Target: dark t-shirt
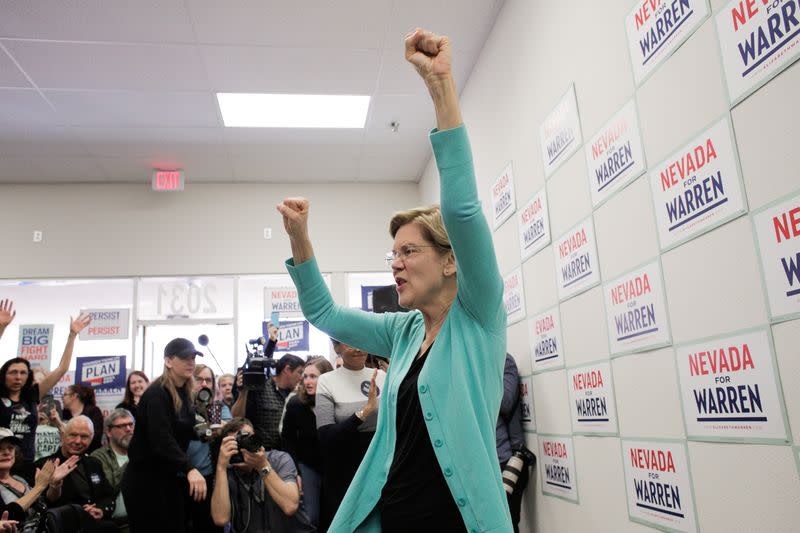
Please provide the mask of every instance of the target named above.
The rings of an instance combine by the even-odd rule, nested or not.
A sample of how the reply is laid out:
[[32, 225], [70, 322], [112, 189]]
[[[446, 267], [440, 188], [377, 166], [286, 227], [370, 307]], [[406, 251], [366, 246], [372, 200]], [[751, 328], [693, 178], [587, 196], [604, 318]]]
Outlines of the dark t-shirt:
[[21, 451], [25, 462], [33, 463], [35, 456], [35, 435], [38, 424], [37, 413], [37, 405], [39, 401], [39, 385], [34, 383], [32, 391], [27, 394], [21, 394], [20, 401], [15, 402], [7, 398], [0, 398], [0, 426], [10, 429], [21, 441]]
[[394, 458], [378, 505], [381, 512], [381, 526], [384, 533], [413, 531], [417, 533], [447, 531], [462, 531], [466, 529], [437, 459], [425, 424], [417, 390], [418, 378], [430, 351], [430, 346], [427, 351], [413, 362], [398, 391], [396, 424], [397, 434]]

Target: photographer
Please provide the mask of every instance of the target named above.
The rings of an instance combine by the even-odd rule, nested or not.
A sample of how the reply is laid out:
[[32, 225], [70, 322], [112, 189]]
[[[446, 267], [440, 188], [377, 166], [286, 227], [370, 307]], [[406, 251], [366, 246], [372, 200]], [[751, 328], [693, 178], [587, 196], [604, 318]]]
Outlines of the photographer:
[[265, 451], [253, 433], [253, 426], [247, 419], [236, 418], [224, 425], [216, 470], [216, 481], [211, 500], [211, 515], [215, 525], [222, 526], [230, 523], [232, 533], [266, 532], [275, 533], [299, 533], [315, 531], [302, 513], [298, 512], [300, 495], [296, 479], [297, 473], [293, 461], [287, 453], [275, 450]]

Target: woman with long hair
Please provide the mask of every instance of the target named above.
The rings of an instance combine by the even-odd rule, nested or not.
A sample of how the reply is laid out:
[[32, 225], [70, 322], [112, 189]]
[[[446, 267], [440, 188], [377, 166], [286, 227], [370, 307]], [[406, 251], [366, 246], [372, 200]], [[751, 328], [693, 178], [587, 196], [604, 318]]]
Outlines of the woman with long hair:
[[125, 391], [123, 401], [118, 404], [115, 408], [122, 408], [128, 410], [136, 420], [137, 412], [137, 407], [141, 397], [145, 390], [149, 385], [150, 381], [146, 374], [141, 371], [134, 370], [130, 372], [127, 378]]
[[94, 427], [94, 436], [86, 453], [90, 453], [102, 446], [103, 424], [103, 415], [100, 409], [96, 404], [96, 396], [93, 388], [82, 384], [73, 384], [68, 387], [63, 396], [64, 417], [64, 421], [68, 421], [72, 418], [79, 415], [84, 415], [91, 419]]
[[192, 402], [193, 377], [196, 355], [202, 355], [188, 339], [176, 338], [169, 342], [164, 349], [164, 371], [144, 392], [138, 406], [138, 417], [128, 451], [129, 462], [122, 481], [122, 489], [132, 533], [152, 533], [156, 531], [184, 532], [187, 520], [185, 503], [188, 483], [188, 496], [197, 501], [206, 499], [206, 480], [197, 469], [190, 466], [186, 451], [193, 434], [195, 412]]
[[302, 381], [298, 384], [297, 393], [288, 400], [282, 428], [282, 437], [285, 449], [294, 459], [301, 479], [303, 491], [303, 504], [306, 514], [313, 525], [319, 526], [323, 461], [320, 443], [318, 438], [314, 411], [317, 383], [320, 375], [333, 371], [333, 367], [326, 358], [315, 358], [304, 365]]

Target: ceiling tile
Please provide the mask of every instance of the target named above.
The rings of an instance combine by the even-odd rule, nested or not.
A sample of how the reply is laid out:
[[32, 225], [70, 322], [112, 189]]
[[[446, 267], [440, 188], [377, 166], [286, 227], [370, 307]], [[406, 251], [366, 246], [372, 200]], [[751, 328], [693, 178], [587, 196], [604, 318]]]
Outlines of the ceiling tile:
[[85, 156], [89, 155], [79, 136], [69, 128], [62, 127], [27, 125], [0, 123], [0, 155], [27, 155], [76, 156]]
[[5, 52], [0, 48], [0, 87], [17, 87], [30, 88], [31, 86], [24, 75]]
[[35, 89], [0, 89], [0, 123], [4, 128], [9, 126], [24, 127], [31, 125], [59, 125], [59, 117]]
[[302, 128], [223, 128], [222, 133], [226, 143], [233, 152], [245, 151], [253, 148], [271, 144], [317, 145], [322, 144], [357, 145], [362, 144], [365, 133], [363, 129], [353, 129], [349, 128], [343, 129], [319, 128], [306, 129]]
[[92, 127], [75, 127], [75, 134], [82, 139], [89, 153], [99, 156], [124, 157], [145, 157], [151, 154], [183, 154], [224, 148], [222, 128], [154, 128], [150, 127], [134, 128]]
[[105, 176], [101, 168], [92, 157], [77, 157], [33, 155], [31, 156], [9, 156], [3, 158], [3, 165], [0, 165], [0, 180], [8, 182], [50, 182], [73, 181], [105, 181]]
[[[401, 139], [405, 142], [416, 143], [427, 138], [429, 132], [435, 125], [435, 115], [430, 96], [426, 94], [407, 95], [379, 95], [374, 97], [366, 125], [367, 129], [365, 140], [367, 144], [375, 143], [380, 144], [392, 144]], [[397, 132], [392, 131], [391, 122], [399, 123]]]
[[216, 149], [205, 153], [199, 152], [177, 156], [159, 156], [146, 158], [128, 157], [106, 157], [98, 158], [99, 163], [110, 180], [120, 181], [150, 182], [153, 169], [181, 169], [185, 172], [187, 183], [195, 181], [230, 182], [233, 177], [233, 168], [226, 152]]
[[291, 183], [300, 182], [322, 182], [356, 180], [358, 173], [360, 146], [335, 145], [295, 146], [291, 145], [273, 146], [275, 145], [230, 152], [236, 180]]

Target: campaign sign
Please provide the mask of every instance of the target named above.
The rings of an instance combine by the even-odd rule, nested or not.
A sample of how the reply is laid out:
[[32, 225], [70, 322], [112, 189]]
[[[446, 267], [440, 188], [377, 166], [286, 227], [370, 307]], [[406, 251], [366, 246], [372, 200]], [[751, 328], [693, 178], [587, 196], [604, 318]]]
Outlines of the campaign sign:
[[499, 228], [513, 213], [516, 208], [512, 165], [510, 162], [504, 169], [493, 183], [491, 188], [493, 212], [493, 225], [494, 229]]
[[689, 438], [699, 440], [762, 441], [787, 442], [787, 431], [783, 411], [783, 404], [776, 374], [772, 347], [767, 329], [757, 329], [746, 332], [718, 337], [678, 347], [676, 351], [685, 421]]
[[298, 293], [296, 287], [282, 287], [274, 288], [266, 287], [264, 290], [265, 312], [265, 318], [270, 316], [275, 312], [281, 313], [281, 315], [302, 314], [298, 297]]
[[559, 307], [554, 307], [533, 317], [528, 323], [532, 357], [532, 367], [534, 373], [555, 369], [562, 368], [565, 363], [560, 323]]
[[523, 319], [525, 315], [525, 298], [521, 268], [518, 268], [504, 278], [504, 290], [503, 299], [507, 317], [507, 325], [510, 325]]
[[643, 351], [668, 344], [671, 340], [660, 262], [656, 260], [644, 266], [638, 268], [604, 284], [604, 293], [609, 344], [611, 355]]
[[546, 178], [549, 178], [558, 167], [580, 148], [582, 137], [574, 85], [571, 85], [554, 109], [549, 113], [540, 127], [540, 142]]
[[725, 116], [708, 129], [683, 146], [665, 160], [650, 170], [650, 181], [656, 216], [661, 249], [668, 249], [720, 225], [740, 215], [746, 211], [738, 165], [738, 157], [728, 117]]
[[716, 22], [717, 30], [730, 100], [732, 104], [739, 102], [794, 62], [800, 54], [800, 0], [732, 0], [716, 14]]
[[563, 437], [539, 434], [539, 454], [537, 458], [539, 463], [538, 469], [541, 471], [542, 492], [549, 495], [556, 496], [578, 503], [577, 479], [576, 475], [573, 442], [571, 437]]
[[50, 369], [50, 363], [54, 325], [50, 324], [35, 324], [31, 325], [19, 325], [19, 338], [17, 356], [29, 361], [32, 366], [38, 366], [48, 370]]
[[279, 332], [275, 352], [301, 351], [309, 351], [309, 322], [305, 320], [300, 321], [281, 321]]
[[800, 193], [793, 193], [793, 195], [763, 208], [753, 214], [752, 221], [757, 240], [770, 310], [770, 315], [774, 321], [797, 317], [800, 313]]
[[600, 282], [599, 264], [595, 239], [592, 217], [590, 216], [556, 240], [553, 247], [556, 266], [556, 274], [558, 278], [558, 288], [559, 300], [563, 301], [596, 285]]
[[126, 385], [126, 368], [125, 364], [126, 360], [126, 356], [93, 356], [89, 357], [78, 357], [76, 360], [76, 372], [77, 382], [80, 383], [93, 386], [96, 392], [103, 390], [120, 388], [124, 389]]
[[79, 340], [96, 340], [119, 339], [125, 339], [129, 338], [129, 309], [125, 308], [118, 309], [85, 309], [81, 310], [81, 314], [88, 314], [91, 319], [90, 325], [83, 329], [79, 335]]
[[71, 370], [66, 372], [53, 388], [51, 389], [50, 394], [56, 399], [61, 401], [63, 395], [67, 388], [75, 383], [75, 371]]
[[524, 261], [548, 245], [551, 241], [546, 191], [543, 187], [522, 209], [518, 210], [517, 217], [518, 221], [521, 256], [521, 260]]
[[525, 432], [536, 433], [536, 425], [533, 398], [533, 378], [531, 374], [524, 376], [520, 376], [520, 390], [519, 407], [521, 414], [521, 420], [523, 428]]
[[600, 130], [584, 147], [589, 179], [592, 202], [595, 207], [607, 200], [613, 193], [621, 189], [646, 171], [646, 165], [634, 100], [631, 100], [603, 126]]
[[373, 294], [374, 290], [379, 289], [385, 286], [369, 286], [361, 285], [361, 309], [369, 312], [373, 311]]
[[573, 433], [582, 434], [616, 435], [618, 430], [614, 393], [610, 362], [606, 361], [569, 369], [566, 371], [568, 384]]
[[630, 440], [622, 439], [622, 448], [629, 516], [632, 521], [671, 531], [692, 532], [697, 531], [694, 500], [687, 458], [686, 445], [682, 442], [670, 441]]
[[710, 12], [707, 0], [639, 0], [625, 19], [625, 23], [635, 82], [638, 87], [657, 67], [670, 56], [699, 28]]

